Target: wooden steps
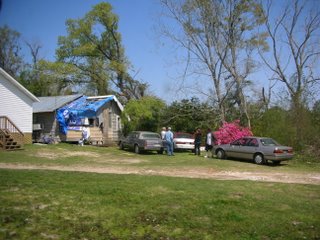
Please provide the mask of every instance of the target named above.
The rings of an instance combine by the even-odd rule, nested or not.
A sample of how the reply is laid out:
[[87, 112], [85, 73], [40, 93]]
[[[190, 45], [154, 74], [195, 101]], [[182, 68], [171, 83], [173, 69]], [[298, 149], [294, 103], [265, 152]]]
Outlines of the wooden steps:
[[0, 145], [2, 148], [2, 149], [10, 151], [11, 150], [19, 150], [23, 149], [22, 145], [18, 143], [10, 133], [6, 131], [1, 131], [0, 134], [4, 137], [0, 138], [4, 140], [2, 141], [0, 141]]
[[23, 149], [24, 145], [24, 135], [15, 125], [8, 117], [4, 116], [0, 116], [0, 149], [6, 150], [8, 151], [19, 150]]

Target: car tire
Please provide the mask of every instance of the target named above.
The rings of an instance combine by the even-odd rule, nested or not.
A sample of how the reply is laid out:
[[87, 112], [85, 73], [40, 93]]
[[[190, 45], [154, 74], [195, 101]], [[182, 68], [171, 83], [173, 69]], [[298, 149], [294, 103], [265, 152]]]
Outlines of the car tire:
[[225, 151], [221, 149], [219, 149], [216, 154], [217, 158], [220, 159], [224, 159], [225, 157]]
[[254, 155], [254, 160], [253, 158], [255, 164], [261, 165], [265, 164], [265, 160], [263, 155], [259, 153], [258, 153]]
[[134, 146], [134, 152], [137, 154], [141, 153], [140, 152], [139, 146], [137, 144], [135, 145]]

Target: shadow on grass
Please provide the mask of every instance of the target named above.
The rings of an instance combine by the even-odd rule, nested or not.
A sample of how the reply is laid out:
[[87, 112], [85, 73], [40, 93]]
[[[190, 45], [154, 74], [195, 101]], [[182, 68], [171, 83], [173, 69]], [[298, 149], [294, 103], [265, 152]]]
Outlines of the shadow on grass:
[[[278, 163], [270, 162], [272, 161], [267, 161], [266, 163], [261, 165], [261, 166], [276, 167], [287, 166], [288, 164], [285, 160], [285, 162], [282, 161]], [[244, 159], [232, 158], [228, 157], [230, 158], [222, 159], [226, 161], [231, 161], [247, 163], [255, 164], [253, 160]], [[219, 159], [217, 158], [215, 157], [215, 159]]]

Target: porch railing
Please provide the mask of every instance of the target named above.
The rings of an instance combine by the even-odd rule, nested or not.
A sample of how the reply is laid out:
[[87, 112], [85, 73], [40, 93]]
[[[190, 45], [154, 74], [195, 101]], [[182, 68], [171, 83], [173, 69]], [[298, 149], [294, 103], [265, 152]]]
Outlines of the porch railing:
[[0, 148], [7, 150], [9, 150], [22, 149], [24, 145], [24, 135], [22, 131], [6, 116], [0, 116]]

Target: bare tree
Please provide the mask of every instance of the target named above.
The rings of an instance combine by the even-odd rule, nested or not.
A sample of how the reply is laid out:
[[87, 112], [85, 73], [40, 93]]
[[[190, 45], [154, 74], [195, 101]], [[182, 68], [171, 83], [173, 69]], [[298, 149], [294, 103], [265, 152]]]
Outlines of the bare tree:
[[220, 119], [224, 122], [227, 106], [226, 99], [231, 97], [239, 108], [241, 116], [240, 117], [244, 116], [245, 121], [250, 127], [250, 118], [245, 94], [244, 90], [249, 83], [248, 77], [253, 72], [255, 65], [252, 55], [258, 45], [264, 44], [263, 37], [254, 29], [262, 23], [261, 8], [254, 0], [187, 0], [183, 1], [165, 0], [161, 0], [162, 3], [168, 11], [169, 15], [181, 29], [182, 35], [177, 32], [169, 30], [163, 32], [175, 42], [188, 51], [188, 62], [193, 61], [189, 66], [196, 66], [198, 70], [190, 69], [194, 73], [204, 73], [212, 82], [214, 91], [215, 99], [220, 111]]
[[272, 54], [271, 58], [267, 58], [267, 56], [261, 55], [265, 65], [273, 72], [273, 78], [283, 83], [289, 93], [292, 109], [296, 123], [297, 141], [302, 141], [303, 120], [302, 122], [303, 110], [307, 108], [308, 98], [314, 89], [316, 92], [320, 82], [320, 77], [317, 64], [320, 56], [320, 15], [319, 6], [314, 1], [302, 1], [296, 0], [292, 3], [290, 0], [277, 18], [272, 15], [274, 8], [275, 2], [269, 1], [266, 5], [263, 13], [266, 20], [265, 25], [271, 41]]
[[225, 120], [225, 110], [224, 101], [227, 91], [223, 92], [222, 85], [224, 71], [222, 64], [214, 49], [213, 42], [213, 37], [210, 32], [212, 21], [209, 17], [209, 12], [213, 12], [216, 10], [214, 5], [210, 5], [210, 1], [205, 3], [208, 5], [203, 5], [205, 2], [195, 1], [187, 1], [161, 0], [162, 4], [166, 7], [167, 12], [167, 16], [173, 20], [181, 30], [182, 34], [181, 36], [179, 32], [173, 31], [168, 27], [163, 28], [162, 33], [167, 37], [177, 43], [179, 46], [188, 51], [185, 76], [190, 71], [194, 74], [201, 74], [210, 78], [214, 87], [215, 97], [214, 101], [216, 102], [219, 108], [221, 122]]

